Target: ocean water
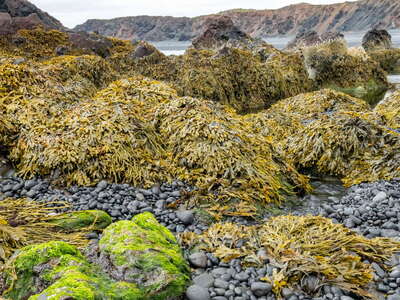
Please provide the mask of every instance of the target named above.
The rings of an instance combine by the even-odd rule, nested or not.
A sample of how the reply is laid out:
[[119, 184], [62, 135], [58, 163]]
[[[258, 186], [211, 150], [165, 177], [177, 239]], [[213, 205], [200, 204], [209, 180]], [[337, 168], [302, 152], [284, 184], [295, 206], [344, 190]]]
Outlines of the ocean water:
[[[161, 42], [153, 42], [154, 45], [162, 52], [167, 55], [180, 55], [184, 54], [185, 50], [191, 45], [191, 41], [186, 41], [182, 42], [178, 41], [163, 41]], [[273, 37], [265, 38], [265, 42], [266, 41], [271, 44], [278, 49], [284, 49], [289, 42], [293, 39], [293, 36], [282, 36], [280, 37]], [[354, 47], [361, 46], [363, 35], [364, 37], [365, 32], [351, 32], [345, 34], [345, 38], [347, 42], [350, 47]], [[400, 48], [400, 29], [396, 30], [391, 30], [389, 31], [392, 36], [392, 40], [394, 47]]]

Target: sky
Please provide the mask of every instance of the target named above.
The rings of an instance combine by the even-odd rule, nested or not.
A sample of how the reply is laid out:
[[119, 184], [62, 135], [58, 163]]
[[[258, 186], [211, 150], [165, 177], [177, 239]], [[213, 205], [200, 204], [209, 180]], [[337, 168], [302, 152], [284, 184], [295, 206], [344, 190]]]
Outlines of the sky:
[[118, 17], [143, 15], [166, 16], [188, 16], [190, 17], [214, 13], [225, 10], [236, 8], [271, 9], [279, 8], [287, 5], [304, 2], [315, 4], [329, 4], [343, 1], [337, 0], [254, 0], [31, 0], [35, 5], [58, 19], [66, 26], [71, 28], [86, 21], [88, 19], [108, 19]]

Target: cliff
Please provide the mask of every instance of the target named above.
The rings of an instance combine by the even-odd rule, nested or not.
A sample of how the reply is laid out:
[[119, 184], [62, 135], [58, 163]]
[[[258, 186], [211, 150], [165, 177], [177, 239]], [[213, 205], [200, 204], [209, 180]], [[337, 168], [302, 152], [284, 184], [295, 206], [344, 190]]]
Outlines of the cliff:
[[[400, 0], [361, 0], [354, 2], [350, 2], [328, 5], [312, 5], [303, 3], [284, 7], [276, 10], [250, 10], [238, 9], [218, 13], [231, 17], [237, 27], [241, 30], [248, 33], [254, 37], [262, 37], [278, 35], [293, 35], [305, 31], [313, 30], [319, 33], [330, 31], [364, 31], [377, 26], [387, 29], [400, 28]], [[101, 34], [127, 39], [142, 39], [152, 41], [171, 40], [190, 40], [204, 31], [205, 21], [209, 16], [204, 16], [193, 18], [179, 17], [137, 16], [135, 17], [125, 17], [108, 20], [89, 20], [83, 24], [78, 26], [73, 30], [90, 32], [97, 31]]]

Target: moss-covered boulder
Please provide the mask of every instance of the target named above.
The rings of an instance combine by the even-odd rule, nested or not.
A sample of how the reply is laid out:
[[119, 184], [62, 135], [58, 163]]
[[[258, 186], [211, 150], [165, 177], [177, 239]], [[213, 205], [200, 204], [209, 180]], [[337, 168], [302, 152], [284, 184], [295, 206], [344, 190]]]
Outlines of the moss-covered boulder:
[[106, 212], [98, 210], [89, 210], [85, 211], [80, 211], [59, 215], [57, 219], [51, 221], [51, 223], [62, 229], [66, 231], [76, 231], [83, 228], [90, 228], [93, 230], [102, 230], [108, 226], [112, 223], [112, 219]]
[[95, 256], [92, 251], [87, 251], [91, 262], [75, 247], [67, 243], [55, 241], [25, 247], [12, 257], [7, 265], [3, 267], [0, 277], [0, 295], [12, 299], [60, 299], [93, 300], [97, 299], [126, 300], [168, 300], [177, 298], [183, 294], [189, 279], [189, 267], [182, 255], [180, 247], [172, 233], [158, 223], [151, 213], [145, 213], [135, 217], [132, 221], [123, 221], [112, 224], [105, 230], [98, 246], [92, 245], [91, 249], [95, 251]]
[[157, 300], [166, 299], [170, 299], [180, 296], [184, 291], [189, 278], [188, 274], [189, 270], [188, 266], [182, 255], [181, 250], [175, 238], [171, 232], [157, 222], [153, 215], [149, 213], [144, 213], [135, 217], [130, 221], [121, 221], [113, 224], [105, 230], [99, 243], [100, 255], [98, 263], [109, 270], [110, 274], [114, 279], [137, 283], [151, 299]]
[[134, 283], [122, 282], [117, 282], [111, 279], [96, 266], [89, 263], [75, 247], [63, 242], [58, 242], [54, 241], [43, 244], [35, 245], [24, 248], [12, 259], [11, 263], [0, 276], [0, 292], [4, 296], [11, 299], [27, 299], [34, 300], [46, 298], [47, 299], [61, 299], [66, 298], [79, 300], [112, 299], [140, 300], [145, 299], [143, 293]]

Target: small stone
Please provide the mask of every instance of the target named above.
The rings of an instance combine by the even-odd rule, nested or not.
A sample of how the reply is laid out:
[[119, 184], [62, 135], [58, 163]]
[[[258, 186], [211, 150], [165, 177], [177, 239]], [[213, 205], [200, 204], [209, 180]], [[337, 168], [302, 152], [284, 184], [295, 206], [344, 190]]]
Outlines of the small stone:
[[212, 286], [213, 286], [214, 281], [214, 277], [210, 274], [208, 273], [204, 273], [198, 276], [193, 279], [193, 283], [198, 286], [205, 287], [203, 288], [208, 288]]
[[394, 295], [389, 295], [387, 298], [387, 300], [400, 300], [400, 295], [398, 294], [392, 294]]
[[243, 282], [243, 281], [247, 281], [249, 277], [249, 275], [248, 274], [244, 272], [241, 272], [237, 274], [233, 277], [236, 279]]
[[387, 194], [384, 192], [380, 192], [373, 198], [373, 202], [380, 202], [386, 199], [387, 198]]
[[390, 291], [390, 288], [384, 284], [380, 283], [379, 285], [378, 283], [377, 289], [378, 291], [386, 293]]
[[400, 278], [400, 267], [395, 268], [392, 272], [391, 272], [389, 276], [392, 278]]
[[145, 201], [145, 198], [143, 194], [141, 193], [137, 193], [136, 195], [136, 199], [139, 201]]
[[224, 290], [228, 289], [229, 285], [229, 283], [225, 281], [220, 279], [216, 279], [214, 282], [214, 287], [224, 289]]
[[340, 297], [340, 300], [354, 300], [352, 297], [343, 295], [343, 296]]
[[272, 285], [268, 283], [260, 282], [256, 282], [252, 284], [251, 285], [251, 290], [254, 294], [254, 295], [258, 297], [265, 296], [272, 291]]
[[198, 268], [206, 268], [208, 259], [205, 253], [201, 252], [196, 252], [198, 253], [194, 253], [189, 256], [189, 261], [193, 267]]
[[376, 263], [372, 263], [371, 265], [375, 272], [379, 277], [384, 278], [386, 276], [386, 272]]
[[193, 224], [194, 220], [194, 215], [192, 211], [178, 211], [176, 214], [178, 218], [182, 223], [186, 225], [190, 225]]
[[186, 296], [188, 299], [189, 300], [210, 300], [210, 294], [208, 290], [209, 289], [195, 285], [193, 285], [189, 287], [186, 292]]

